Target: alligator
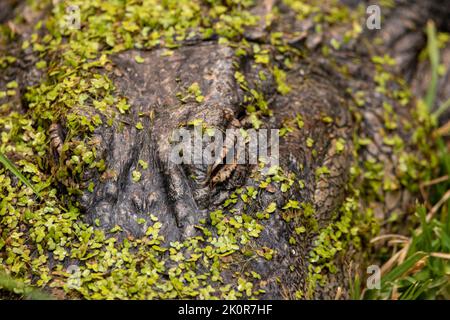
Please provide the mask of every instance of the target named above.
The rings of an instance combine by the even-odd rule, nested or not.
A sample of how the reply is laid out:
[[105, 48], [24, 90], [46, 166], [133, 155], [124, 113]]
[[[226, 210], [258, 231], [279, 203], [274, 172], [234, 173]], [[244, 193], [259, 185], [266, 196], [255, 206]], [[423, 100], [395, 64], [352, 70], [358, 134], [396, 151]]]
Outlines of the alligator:
[[[1, 223], [4, 240], [19, 232], [30, 234], [25, 243], [32, 250], [32, 265], [13, 268], [20, 259], [5, 246], [0, 251], [0, 258], [8, 271], [25, 277], [27, 281], [66, 297], [105, 298], [258, 298], [262, 299], [349, 298], [355, 277], [367, 277], [366, 267], [375, 261], [370, 239], [379, 233], [402, 232], [413, 214], [419, 197], [418, 182], [430, 173], [432, 158], [425, 134], [430, 122], [417, 111], [417, 96], [424, 95], [429, 66], [418, 58], [427, 41], [423, 31], [430, 18], [441, 32], [448, 31], [447, 7], [439, 1], [398, 2], [395, 6], [383, 9], [382, 29], [368, 30], [365, 1], [199, 1], [181, 2], [136, 1], [128, 5], [98, 1], [71, 1], [81, 13], [80, 29], [58, 31], [58, 21], [64, 20], [67, 4], [57, 2], [31, 6], [15, 1], [4, 2], [13, 15], [4, 11], [0, 17], [10, 36], [3, 36], [1, 48], [13, 57], [3, 68], [0, 87], [18, 91], [1, 97], [1, 113], [8, 121], [1, 122], [2, 149], [13, 161], [34, 164], [27, 172], [39, 186], [41, 197], [34, 200], [33, 209], [39, 213], [13, 227], [5, 217]], [[189, 132], [235, 128], [244, 135], [250, 130], [279, 129], [278, 154], [278, 166], [261, 159], [256, 163], [225, 163], [226, 148], [217, 154], [218, 164], [190, 163], [170, 163], [174, 133], [182, 127]], [[40, 140], [28, 152], [9, 136], [14, 129], [23, 141]], [[448, 82], [444, 79], [438, 85], [438, 101], [448, 100]], [[33, 134], [20, 129], [17, 118], [29, 119]], [[33, 197], [13, 176], [4, 172], [14, 187]], [[76, 266], [78, 282], [74, 284], [68, 267]], [[149, 11], [149, 5], [161, 5], [154, 17]], [[3, 206], [19, 206], [5, 196]]]

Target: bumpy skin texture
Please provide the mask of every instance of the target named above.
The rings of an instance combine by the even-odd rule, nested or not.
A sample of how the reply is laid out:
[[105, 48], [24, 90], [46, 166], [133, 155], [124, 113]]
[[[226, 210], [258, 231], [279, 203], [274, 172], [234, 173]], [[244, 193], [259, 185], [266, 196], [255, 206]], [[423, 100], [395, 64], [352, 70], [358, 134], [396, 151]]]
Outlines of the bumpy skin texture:
[[[172, 241], [195, 235], [194, 226], [210, 212], [218, 208], [234, 187], [257, 185], [251, 175], [256, 171], [254, 166], [242, 166], [248, 177], [240, 180], [240, 185], [234, 185], [233, 177], [216, 186], [205, 185], [189, 178], [194, 172], [200, 179], [206, 174], [206, 166], [171, 166], [168, 159], [170, 149], [169, 136], [183, 123], [200, 118], [210, 125], [223, 129], [227, 128], [228, 124], [223, 115], [226, 109], [239, 116], [242, 93], [234, 77], [233, 52], [229, 48], [213, 43], [206, 42], [198, 45], [181, 48], [170, 57], [161, 57], [162, 51], [140, 52], [145, 62], [139, 65], [134, 62], [136, 52], [132, 51], [117, 55], [113, 60], [118, 69], [115, 81], [119, 92], [130, 99], [134, 111], [122, 121], [130, 124], [119, 130], [115, 127], [104, 127], [97, 130], [93, 139], [98, 140], [100, 156], [106, 159], [108, 166], [118, 174], [114, 177], [104, 180], [100, 177], [86, 175], [87, 180], [94, 178], [96, 186], [93, 193], [85, 192], [80, 202], [90, 214], [86, 217], [92, 222], [98, 218], [102, 227], [108, 230], [118, 224], [129, 234], [139, 236], [145, 232], [146, 226], [137, 224], [138, 217], [148, 219], [148, 212], [155, 214], [163, 224], [162, 232]], [[273, 95], [273, 110], [275, 117], [265, 125], [269, 128], [280, 128], [284, 120], [293, 118], [300, 113], [304, 119], [304, 129], [296, 132], [280, 142], [281, 167], [294, 173], [305, 182], [306, 189], [295, 188], [290, 194], [283, 194], [278, 190], [273, 193], [266, 192], [259, 195], [251, 211], [263, 210], [272, 200], [282, 206], [288, 197], [315, 204], [316, 218], [324, 225], [330, 222], [332, 212], [338, 209], [345, 196], [345, 186], [348, 180], [352, 149], [350, 144], [343, 153], [337, 154], [335, 148], [336, 139], [341, 138], [351, 142], [352, 121], [346, 100], [321, 68], [314, 68], [304, 65], [292, 71], [287, 80], [293, 87], [292, 93], [285, 96]], [[290, 265], [302, 265], [312, 243], [312, 239], [304, 238], [297, 249], [292, 249], [288, 242], [289, 237], [293, 232], [280, 216], [276, 216], [268, 222], [257, 244], [275, 249], [279, 253], [275, 261], [260, 260], [249, 264], [248, 269], [257, 271], [266, 279], [282, 278], [283, 282], [298, 286], [306, 278], [304, 266], [298, 272], [285, 274]], [[190, 83], [199, 82], [206, 100], [201, 103], [181, 104], [175, 93], [180, 91], [179, 83]], [[139, 182], [132, 182], [131, 171], [138, 169], [138, 160], [149, 162], [149, 169], [144, 171]], [[316, 182], [315, 170], [324, 164], [331, 170], [330, 176]], [[306, 137], [314, 138], [318, 153], [314, 158], [311, 149], [306, 146]], [[282, 294], [274, 283], [267, 297], [281, 298]], [[319, 120], [326, 114], [337, 120], [332, 126]], [[268, 80], [266, 93], [273, 94], [274, 83]], [[147, 113], [154, 112], [153, 119], [138, 117], [139, 113]], [[139, 121], [143, 122], [144, 130], [137, 130], [133, 124]], [[252, 71], [246, 76], [251, 79]]]
[[[172, 56], [166, 56], [163, 49], [148, 51], [128, 51], [112, 56], [114, 67], [110, 75], [117, 89], [117, 95], [127, 97], [132, 107], [129, 114], [123, 115], [111, 126], [103, 125], [95, 130], [92, 139], [97, 144], [97, 156], [105, 160], [111, 175], [100, 175], [95, 171], [86, 171], [83, 178], [87, 182], [92, 181], [96, 185], [93, 192], [86, 191], [77, 199], [86, 212], [85, 219], [91, 223], [97, 222], [102, 229], [109, 230], [116, 225], [122, 226], [125, 235], [142, 236], [148, 224], [137, 224], [138, 219], [150, 220], [148, 213], [154, 214], [163, 225], [161, 232], [168, 241], [181, 240], [196, 234], [194, 227], [212, 211], [220, 208], [224, 200], [238, 187], [259, 185], [255, 178], [258, 174], [257, 167], [249, 165], [239, 166], [228, 179], [215, 185], [202, 183], [207, 177], [207, 167], [199, 165], [171, 165], [168, 159], [171, 145], [169, 139], [175, 129], [195, 119], [203, 119], [205, 123], [223, 130], [232, 124], [225, 114], [232, 114], [234, 119], [245, 120], [244, 94], [235, 78], [235, 71], [243, 72], [251, 87], [258, 88], [270, 101], [273, 117], [263, 118], [263, 128], [281, 128], [284, 122], [300, 114], [304, 122], [303, 130], [295, 130], [280, 141], [280, 165], [284, 171], [295, 173], [297, 179], [304, 181], [305, 188], [301, 189], [296, 183], [287, 193], [276, 190], [259, 192], [249, 208], [237, 207], [255, 214], [274, 201], [280, 208], [289, 198], [313, 204], [315, 218], [322, 228], [329, 224], [349, 193], [348, 187], [355, 148], [353, 141], [355, 135], [372, 139], [374, 144], [358, 153], [360, 163], [367, 161], [381, 162], [386, 169], [386, 174], [395, 176], [399, 159], [392, 150], [384, 145], [382, 135], [384, 124], [382, 105], [386, 98], [377, 93], [370, 80], [375, 76], [367, 54], [356, 45], [344, 49], [331, 58], [313, 54], [299, 62], [287, 74], [286, 82], [292, 89], [287, 95], [277, 94], [275, 81], [269, 74], [266, 81], [256, 82], [259, 70], [251, 60], [237, 59], [232, 49], [213, 40], [188, 44], [176, 49]], [[260, 237], [255, 240], [255, 247], [271, 247], [277, 253], [271, 262], [259, 257], [223, 271], [225, 281], [231, 279], [233, 272], [257, 271], [267, 283], [263, 298], [295, 298], [295, 290], [308, 291], [308, 254], [313, 249], [316, 233], [309, 230], [298, 236], [293, 229], [302, 222], [287, 223], [277, 213], [268, 220]], [[263, 16], [278, 4], [282, 18], [274, 25], [275, 30], [305, 33], [305, 37], [292, 40], [293, 45], [304, 46], [313, 52], [322, 40], [312, 34], [313, 25], [312, 21], [298, 21], [290, 10], [276, 1], [264, 1], [254, 12]], [[360, 253], [349, 247], [346, 256], [336, 257], [337, 273], [329, 275], [327, 286], [317, 287], [314, 298], [334, 298], [338, 287], [347, 288], [356, 271], [350, 265], [363, 263]], [[377, 218], [386, 219], [393, 211], [410, 212], [411, 196], [407, 190], [401, 188], [360, 205], [373, 209]], [[200, 103], [195, 102], [181, 103], [176, 94], [195, 82], [199, 84], [205, 99]], [[403, 120], [410, 120], [409, 109], [392, 102], [399, 121], [395, 133], [408, 141], [408, 134], [402, 126]], [[354, 102], [347, 88], [365, 93], [366, 104], [360, 110], [361, 118], [357, 122], [352, 113]], [[264, 25], [246, 31], [245, 35], [248, 41], [270, 46], [265, 38]], [[139, 168], [138, 160], [145, 160], [149, 165], [137, 182], [132, 181], [132, 172]], [[398, 29], [387, 27], [382, 37], [395, 39]], [[346, 146], [343, 152], [336, 152], [337, 139], [345, 140]], [[316, 169], [327, 166], [330, 173], [317, 178]], [[314, 150], [307, 146], [307, 137], [314, 139]], [[145, 62], [137, 65], [134, 57], [139, 54]], [[336, 65], [347, 70], [345, 76], [336, 71]], [[322, 121], [325, 115], [335, 120], [331, 123]], [[139, 131], [136, 127], [139, 120], [145, 128]], [[288, 243], [291, 236], [296, 239], [295, 246]], [[407, 144], [406, 150], [413, 151], [417, 147]], [[235, 256], [236, 261], [244, 261], [243, 257]], [[32, 84], [31, 78], [20, 82]], [[421, 45], [417, 39], [410, 45]], [[395, 52], [402, 51], [388, 44]], [[405, 24], [411, 19], [405, 14]], [[89, 110], [76, 110], [73, 112], [89, 112]], [[399, 72], [410, 71], [409, 66]], [[343, 297], [348, 297], [348, 292], [344, 291]], [[64, 116], [60, 124], [64, 128]], [[400, 54], [400, 62], [405, 61]]]
[[[391, 150], [383, 145], [383, 113], [380, 107], [384, 100], [364, 79], [374, 78], [374, 71], [366, 67], [370, 63], [349, 49], [336, 58], [337, 63], [349, 69], [350, 77], [343, 77], [332, 67], [327, 59], [317, 57], [304, 60], [289, 72], [286, 81], [293, 90], [285, 96], [276, 93], [274, 80], [270, 77], [261, 84], [256, 82], [258, 69], [251, 61], [236, 60], [231, 49], [213, 42], [204, 42], [178, 48], [170, 57], [164, 56], [164, 50], [123, 52], [113, 57], [115, 70], [111, 75], [119, 94], [127, 97], [133, 107], [130, 115], [124, 116], [121, 128], [105, 126], [96, 130], [93, 140], [98, 140], [98, 152], [117, 175], [105, 179], [94, 174], [86, 174], [86, 181], [95, 181], [95, 192], [85, 192], [79, 201], [89, 214], [85, 218], [92, 222], [99, 218], [101, 227], [107, 230], [119, 224], [128, 235], [139, 236], [145, 232], [146, 224], [140, 225], [136, 222], [138, 218], [148, 219], [148, 212], [154, 213], [163, 224], [162, 232], [170, 241], [182, 240], [197, 233], [194, 227], [212, 211], [218, 209], [237, 186], [257, 186], [254, 177], [257, 173], [254, 166], [242, 166], [227, 180], [217, 185], [202, 184], [207, 174], [207, 166], [171, 165], [168, 160], [172, 131], [195, 119], [203, 119], [208, 125], [224, 130], [231, 124], [223, 115], [230, 111], [237, 120], [245, 113], [243, 106], [243, 93], [234, 76], [236, 71], [242, 72], [253, 87], [258, 87], [270, 101], [274, 117], [266, 120], [265, 128], [281, 128], [283, 122], [301, 113], [305, 127], [281, 139], [280, 150], [281, 167], [303, 181], [306, 187], [302, 190], [296, 185], [288, 192], [260, 192], [248, 212], [262, 211], [274, 200], [280, 208], [289, 198], [313, 204], [316, 219], [321, 227], [328, 225], [348, 194], [349, 173], [353, 158], [353, 135], [370, 138], [375, 142], [370, 149], [362, 152], [360, 161], [376, 161], [384, 164], [387, 173], [395, 177], [398, 160]], [[307, 256], [314, 246], [315, 232], [307, 232], [299, 237], [293, 232], [295, 225], [286, 224], [280, 215], [275, 215], [265, 225], [265, 230], [255, 242], [255, 246], [272, 248], [278, 253], [271, 262], [259, 257], [247, 263], [243, 270], [232, 268], [224, 273], [225, 280], [234, 271], [255, 270], [268, 282], [264, 298], [294, 298], [294, 287], [307, 293]], [[337, 259], [338, 272], [330, 277], [327, 286], [318, 288], [315, 297], [332, 298], [338, 287], [346, 287], [353, 276], [349, 265], [360, 263], [358, 254], [350, 249], [347, 257]], [[392, 211], [409, 212], [411, 197], [405, 189], [386, 193], [384, 200], [365, 204], [374, 209], [378, 219], [388, 218]], [[365, 92], [367, 102], [362, 111], [362, 126], [357, 126], [350, 111], [353, 101], [345, 92], [348, 87]], [[283, 21], [275, 27], [281, 30], [308, 32], [313, 24], [299, 22], [288, 9], [281, 6]], [[181, 103], [176, 95], [183, 90], [183, 85], [198, 82], [206, 99], [202, 102]], [[132, 182], [132, 171], [139, 169], [138, 160], [149, 162], [149, 169], [143, 171], [140, 181]], [[245, 33], [249, 41], [264, 41], [264, 30], [255, 28]], [[410, 117], [408, 110], [398, 105], [393, 105], [399, 118], [404, 120]], [[316, 170], [324, 165], [330, 170], [330, 174], [317, 179]], [[343, 153], [336, 152], [336, 142], [340, 138], [347, 143]], [[314, 48], [321, 39], [305, 39], [307, 46]], [[271, 7], [266, 3], [254, 11], [263, 13]], [[137, 65], [133, 58], [139, 53], [145, 62]], [[331, 124], [320, 121], [325, 115], [335, 120]], [[314, 150], [305, 144], [308, 137], [314, 140]], [[140, 120], [145, 128], [139, 131], [134, 125]], [[297, 239], [295, 247], [289, 244], [290, 236]], [[407, 139], [400, 125], [396, 132]], [[296, 266], [294, 272], [288, 271], [290, 266]]]
[[5, 0], [0, 3], [0, 23], [2, 23], [5, 21], [6, 21], [11, 18], [14, 10], [20, 3], [22, 1], [18, 0]]
[[416, 70], [415, 66], [417, 63], [417, 57], [421, 50], [426, 44], [426, 36], [424, 32], [427, 21], [433, 20], [439, 30], [445, 31], [449, 31], [448, 19], [450, 2], [446, 1], [436, 2], [438, 1], [399, 1], [395, 9], [390, 12], [389, 16], [384, 23], [383, 27], [380, 31], [380, 35], [384, 41], [385, 45], [393, 56], [396, 58], [399, 69], [409, 80], [413, 77]]
[[[3, 89], [8, 82], [15, 80], [19, 83], [19, 94], [13, 97], [15, 103], [19, 110], [25, 110], [24, 96], [27, 87], [37, 85], [42, 77], [44, 77], [43, 72], [37, 69], [35, 65], [39, 58], [33, 53], [31, 48], [24, 50], [20, 48], [20, 41], [11, 41], [7, 43], [0, 42], [0, 51], [6, 55], [20, 57], [14, 65], [3, 69], [0, 75], [0, 84]], [[21, 11], [23, 22], [19, 24], [11, 24], [13, 33], [10, 37], [14, 40], [14, 37], [26, 38], [30, 37], [33, 32], [33, 27], [46, 13], [46, 11], [36, 11], [25, 5], [24, 0], [13, 0], [0, 3], [0, 23], [8, 23]], [[6, 103], [7, 99], [0, 97], [0, 104]]]
[[[137, 213], [155, 212], [171, 228], [175, 225], [168, 222], [172, 220], [182, 229], [188, 228], [216, 206], [224, 199], [223, 189], [231, 189], [223, 186], [202, 185], [201, 181], [193, 182], [187, 177], [194, 172], [200, 180], [205, 180], [207, 167], [170, 166], [168, 161], [172, 132], [188, 122], [199, 118], [212, 127], [225, 129], [231, 124], [224, 117], [225, 112], [232, 112], [236, 119], [243, 116], [243, 93], [234, 76], [235, 71], [243, 72], [247, 79], [257, 79], [257, 71], [250, 61], [237, 61], [231, 49], [213, 42], [204, 42], [178, 48], [171, 57], [164, 56], [164, 50], [144, 51], [129, 51], [116, 55], [113, 59], [116, 69], [111, 75], [120, 95], [127, 97], [133, 107], [130, 115], [124, 116], [119, 128], [105, 126], [97, 130], [93, 139], [99, 146], [99, 152], [114, 172], [115, 177], [106, 179], [85, 174], [86, 181], [99, 179], [94, 193], [86, 192], [81, 199], [81, 204], [91, 212], [89, 219], [99, 219], [106, 229], [121, 224], [129, 233], [138, 235], [146, 229], [132, 221], [143, 216]], [[304, 115], [305, 129], [302, 135], [296, 132], [281, 141], [281, 160], [284, 167], [294, 170], [302, 164], [309, 176], [301, 177], [310, 188], [309, 195], [300, 197], [315, 203], [321, 217], [333, 211], [343, 199], [343, 187], [348, 181], [351, 147], [337, 157], [333, 146], [336, 139], [342, 138], [349, 143], [355, 127], [349, 109], [350, 97], [343, 93], [347, 86], [374, 96], [362, 112], [367, 125], [362, 128], [363, 136], [374, 138], [376, 145], [382, 148], [382, 137], [376, 135], [383, 126], [381, 112], [376, 107], [382, 99], [373, 93], [376, 88], [367, 86], [364, 79], [373, 76], [373, 70], [363, 67], [366, 61], [348, 50], [335, 58], [350, 69], [352, 78], [344, 78], [335, 71], [326, 59], [320, 58], [304, 62], [289, 73], [287, 81], [294, 89], [286, 97], [276, 93], [274, 80], [270, 78], [261, 85], [263, 93], [273, 102], [274, 117], [266, 126], [272, 128], [281, 128], [283, 120], [295, 118], [298, 113]], [[183, 104], [176, 95], [183, 90], [183, 85], [198, 82], [206, 99], [201, 103], [194, 102]], [[298, 22], [289, 10], [285, 7], [286, 13], [285, 20], [277, 26], [280, 30], [303, 31], [311, 30], [312, 24]], [[315, 189], [314, 170], [323, 165], [335, 168], [334, 181], [324, 182]], [[138, 159], [150, 163], [149, 173], [145, 173], [137, 184], [131, 181], [131, 171], [138, 169]], [[313, 158], [311, 149], [303, 145], [308, 136], [315, 140], [319, 154]], [[371, 149], [371, 156], [383, 158], [386, 163], [396, 161], [387, 158], [383, 151]], [[338, 121], [330, 126], [319, 120], [326, 114]], [[189, 230], [170, 232], [176, 238], [181, 234], [191, 234]], [[146, 62], [137, 65], [134, 58], [139, 53]], [[407, 119], [410, 113], [400, 108], [396, 112]], [[139, 121], [143, 122], [145, 130], [136, 129], [135, 124]], [[247, 33], [250, 39], [256, 38], [254, 29]], [[250, 172], [253, 167], [249, 166], [244, 169]], [[136, 211], [137, 217], [128, 213]]]
[[[145, 213], [153, 212], [159, 216], [168, 235], [178, 240], [183, 234], [191, 234], [193, 225], [202, 217], [200, 209], [207, 209], [205, 205], [198, 204], [194, 197], [199, 188], [187, 178], [187, 173], [179, 166], [171, 166], [169, 162], [170, 140], [173, 130], [177, 129], [181, 124], [197, 118], [201, 118], [220, 127], [224, 127], [223, 110], [227, 108], [235, 112], [239, 102], [237, 86], [233, 80], [232, 53], [230, 49], [211, 43], [206, 43], [195, 46], [182, 48], [171, 57], [161, 57], [162, 50], [142, 53], [145, 63], [138, 65], [133, 61], [137, 52], [130, 51], [112, 58], [118, 68], [115, 82], [120, 93], [128, 98], [133, 108], [132, 115], [125, 118], [131, 124], [143, 121], [144, 130], [137, 130], [134, 125], [126, 125], [120, 131], [113, 127], [98, 130], [101, 151], [112, 165], [111, 169], [117, 172], [117, 177], [99, 185], [94, 192], [82, 198], [82, 204], [86, 207], [92, 209], [92, 219], [99, 218], [104, 226], [123, 225], [126, 230], [135, 235], [142, 233], [146, 228], [135, 223], [136, 218], [145, 217]], [[180, 90], [179, 83], [193, 83], [197, 82], [204, 88], [205, 102], [201, 104], [194, 103], [182, 105], [176, 95]], [[136, 183], [131, 182], [131, 171], [138, 169], [138, 160], [143, 160], [149, 163], [149, 169], [144, 171], [140, 181]], [[139, 213], [136, 217], [129, 214], [131, 212]], [[148, 115], [139, 118], [139, 112]], [[155, 116], [149, 117], [151, 111]]]
[[[444, 32], [450, 32], [450, 23], [448, 18], [450, 15], [450, 1], [444, 0], [442, 1], [399, 1], [396, 7], [389, 14], [387, 19], [383, 23], [383, 28], [375, 35], [383, 38], [383, 46], [390, 55], [395, 58], [397, 65], [397, 70], [411, 83], [414, 93], [418, 96], [425, 96], [431, 77], [431, 71], [428, 59], [420, 62], [419, 57], [422, 51], [426, 49], [427, 41], [425, 31], [427, 22], [432, 20], [435, 24], [437, 29]], [[445, 74], [440, 76], [438, 84], [438, 94], [433, 108], [436, 109], [450, 98], [450, 72], [447, 67]], [[446, 66], [450, 61], [450, 48], [448, 44], [441, 52], [441, 63]], [[450, 119], [450, 115], [448, 111], [439, 119], [442, 124], [446, 122]]]
[[[116, 177], [103, 181], [102, 177], [85, 176], [90, 181], [93, 177], [96, 185], [93, 193], [85, 192], [80, 202], [90, 214], [86, 218], [92, 221], [100, 218], [100, 225], [107, 230], [119, 224], [129, 234], [137, 236], [145, 232], [146, 226], [135, 223], [138, 218], [148, 219], [148, 212], [155, 214], [163, 224], [162, 232], [172, 241], [195, 234], [194, 226], [210, 212], [218, 208], [235, 187], [257, 185], [251, 175], [256, 171], [254, 166], [247, 165], [228, 180], [216, 186], [205, 185], [189, 178], [194, 172], [199, 179], [206, 174], [206, 166], [171, 166], [168, 160], [171, 131], [179, 128], [180, 124], [200, 118], [210, 125], [224, 129], [229, 125], [223, 115], [225, 110], [229, 110], [237, 116], [241, 113], [242, 93], [234, 77], [233, 52], [227, 47], [208, 42], [179, 49], [170, 57], [161, 57], [162, 50], [140, 53], [146, 62], [138, 65], [133, 61], [136, 53], [132, 51], [117, 55], [113, 60], [119, 70], [115, 82], [120, 93], [128, 97], [133, 108], [132, 115], [126, 116], [125, 123], [131, 123], [120, 130], [114, 127], [98, 128], [93, 139], [99, 142], [99, 155], [107, 160], [108, 167], [117, 173]], [[273, 94], [273, 111], [275, 116], [265, 125], [269, 128], [279, 128], [285, 120], [294, 118], [299, 113], [303, 115], [305, 128], [281, 140], [280, 151], [281, 168], [294, 173], [305, 182], [306, 188], [301, 190], [297, 187], [288, 194], [284, 194], [277, 190], [273, 193], [266, 192], [259, 195], [251, 211], [263, 210], [273, 200], [281, 207], [287, 198], [313, 203], [316, 210], [316, 218], [324, 225], [330, 222], [332, 212], [339, 208], [345, 196], [345, 186], [348, 180], [352, 149], [350, 143], [344, 153], [336, 154], [335, 140], [340, 138], [351, 142], [352, 121], [346, 100], [321, 68], [311, 67], [306, 64], [292, 71], [288, 76], [287, 82], [293, 86], [292, 93], [282, 97], [274, 94], [274, 82], [269, 79], [265, 87], [268, 94]], [[289, 265], [302, 265], [312, 245], [312, 234], [299, 241], [298, 249], [292, 249], [287, 240], [294, 233], [279, 215], [272, 218], [258, 241], [259, 246], [274, 248], [279, 254], [274, 262], [262, 260], [249, 264], [248, 269], [257, 271], [266, 279], [282, 278], [283, 282], [298, 286], [306, 278], [305, 267], [297, 267], [298, 273], [285, 273]], [[206, 99], [201, 103], [181, 104], [175, 94], [180, 91], [179, 83], [189, 83], [198, 82]], [[138, 168], [138, 160], [149, 162], [149, 170], [144, 170], [140, 181], [132, 182], [130, 173]], [[330, 176], [316, 182], [315, 169], [325, 165], [331, 170]], [[311, 149], [306, 146], [306, 137], [314, 139], [318, 154], [314, 157]], [[274, 283], [267, 297], [281, 298], [282, 294]], [[326, 114], [337, 121], [332, 125], [324, 123], [320, 119]], [[246, 171], [247, 179], [240, 177], [240, 184], [236, 186], [233, 177]], [[147, 113], [154, 112], [154, 119], [138, 117], [139, 113]], [[138, 120], [143, 122], [145, 130], [137, 130], [134, 125]], [[252, 79], [254, 71], [250, 69], [247, 78]]]

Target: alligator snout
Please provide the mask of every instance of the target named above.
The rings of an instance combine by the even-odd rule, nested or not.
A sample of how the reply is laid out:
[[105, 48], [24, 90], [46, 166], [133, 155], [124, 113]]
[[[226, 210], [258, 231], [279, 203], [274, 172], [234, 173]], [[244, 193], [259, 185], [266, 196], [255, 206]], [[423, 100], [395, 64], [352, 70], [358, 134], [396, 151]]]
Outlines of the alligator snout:
[[94, 134], [100, 143], [98, 153], [104, 155], [110, 174], [107, 178], [99, 176], [92, 178], [95, 185], [93, 192], [86, 191], [81, 199], [81, 203], [86, 210], [88, 219], [107, 229], [113, 228], [117, 225], [134, 236], [144, 235], [147, 225], [141, 221], [151, 221], [151, 215], [156, 215], [173, 239], [193, 234], [199, 219], [205, 218], [212, 195], [211, 185], [200, 182], [206, 180], [207, 165], [198, 164], [194, 166], [172, 163], [170, 159], [172, 145], [171, 140], [174, 132], [184, 126], [201, 121], [212, 127], [224, 129], [230, 121], [225, 119], [224, 114], [237, 114], [242, 98], [241, 93], [234, 78], [233, 53], [229, 48], [207, 43], [199, 47], [182, 49], [172, 57], [162, 56], [163, 51], [139, 52], [145, 61], [138, 65], [133, 58], [137, 53], [132, 51], [117, 55], [113, 60], [117, 69], [113, 76], [118, 87], [118, 92], [128, 97], [129, 104], [133, 106], [128, 114], [119, 122], [120, 128], [103, 126], [97, 129]]

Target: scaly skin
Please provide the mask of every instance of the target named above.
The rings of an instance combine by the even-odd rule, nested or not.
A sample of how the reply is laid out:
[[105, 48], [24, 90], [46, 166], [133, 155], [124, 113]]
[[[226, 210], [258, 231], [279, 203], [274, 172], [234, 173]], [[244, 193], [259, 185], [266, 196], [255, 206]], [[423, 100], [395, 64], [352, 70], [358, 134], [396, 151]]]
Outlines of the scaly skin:
[[[54, 174], [61, 196], [81, 188], [70, 199], [82, 209], [84, 222], [105, 231], [120, 225], [123, 231], [117, 235], [118, 239], [143, 237], [155, 216], [162, 225], [160, 232], [167, 243], [189, 241], [197, 236], [209, 237], [198, 226], [217, 234], [210, 213], [221, 209], [225, 214], [225, 223], [244, 213], [254, 218], [275, 203], [277, 208], [261, 224], [264, 228], [258, 236], [250, 239], [231, 255], [223, 257], [221, 275], [225, 284], [235, 284], [236, 275], [257, 272], [259, 277], [260, 298], [334, 298], [339, 290], [343, 298], [349, 298], [349, 285], [354, 276], [364, 272], [364, 265], [369, 262], [366, 240], [372, 236], [375, 218], [382, 223], [386, 232], [396, 227], [383, 223], [396, 213], [403, 222], [414, 209], [417, 191], [414, 187], [426, 158], [412, 137], [418, 122], [413, 116], [415, 101], [407, 98], [407, 86], [396, 76], [405, 70], [393, 70], [387, 62], [372, 60], [373, 47], [367, 43], [367, 34], [356, 32], [349, 42], [333, 49], [332, 40], [354, 30], [354, 26], [338, 23], [320, 33], [316, 31], [313, 17], [298, 18], [298, 12], [282, 1], [264, 1], [250, 10], [254, 14], [262, 17], [275, 11], [272, 24], [261, 23], [245, 29], [243, 37], [251, 47], [257, 44], [270, 56], [270, 65], [258, 62], [249, 54], [237, 57], [232, 45], [218, 42], [215, 37], [185, 41], [168, 56], [166, 49], [128, 50], [109, 55], [111, 63], [99, 71], [113, 81], [116, 97], [127, 97], [131, 110], [114, 118], [109, 111], [101, 112], [89, 103], [59, 113], [55, 121], [45, 121], [44, 125], [59, 133], [67, 145], [48, 155], [49, 170]], [[212, 185], [208, 165], [173, 165], [168, 161], [172, 131], [198, 118], [209, 126], [224, 130], [239, 121], [243, 123], [256, 114], [259, 118], [261, 128], [284, 128], [289, 132], [280, 139], [280, 169], [277, 180], [260, 187], [265, 178], [256, 165], [238, 165]], [[95, 147], [96, 157], [105, 161], [106, 171], [86, 167], [79, 176], [64, 175], [74, 155], [73, 147], [86, 136], [73, 134], [70, 122], [79, 114], [88, 118], [98, 115], [102, 121], [89, 135], [88, 142]], [[269, 110], [249, 111], [248, 97], [252, 89], [266, 100]], [[178, 94], [197, 82], [205, 99], [181, 101]], [[248, 252], [260, 252], [269, 248], [274, 251], [273, 260], [256, 253], [248, 257]], [[395, 37], [396, 28], [386, 28], [383, 38]], [[250, 188], [256, 191], [249, 200], [241, 195]], [[34, 84], [30, 77], [20, 81], [23, 88]], [[376, 79], [382, 72], [390, 77], [385, 84]], [[142, 173], [140, 179], [133, 182], [133, 173], [136, 169]], [[275, 32], [280, 32], [279, 45], [271, 37]], [[147, 169], [140, 167], [139, 160], [149, 164]], [[28, 75], [41, 72], [32, 67]], [[82, 262], [72, 259], [64, 265]], [[137, 54], [144, 60], [136, 64]], [[228, 207], [229, 198], [237, 199]], [[209, 267], [199, 265], [199, 272]], [[10, 80], [0, 79], [2, 85]], [[273, 70], [284, 70], [280, 75]], [[33, 101], [24, 101], [34, 107]]]

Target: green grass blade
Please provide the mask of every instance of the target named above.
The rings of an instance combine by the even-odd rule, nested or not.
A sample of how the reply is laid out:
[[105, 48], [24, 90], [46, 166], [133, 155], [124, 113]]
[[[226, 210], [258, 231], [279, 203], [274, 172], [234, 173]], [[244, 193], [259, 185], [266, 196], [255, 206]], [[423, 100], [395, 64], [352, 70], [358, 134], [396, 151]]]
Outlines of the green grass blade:
[[39, 197], [40, 197], [39, 193], [29, 181], [15, 166], [5, 155], [0, 152], [0, 163], [2, 163], [5, 167], [8, 170], [17, 177], [20, 181], [33, 190], [35, 194]]
[[398, 299], [401, 300], [413, 300], [414, 293], [419, 286], [420, 286], [420, 282], [416, 282], [411, 285], [400, 295]]
[[426, 211], [426, 207], [422, 206], [418, 208], [418, 212], [420, 220], [422, 231], [422, 233], [418, 236], [416, 240], [420, 241], [421, 245], [420, 248], [425, 251], [429, 252], [433, 251], [432, 244], [433, 237], [431, 224], [427, 222], [426, 217], [427, 212]]
[[382, 284], [387, 284], [396, 280], [396, 279], [400, 277], [413, 267], [418, 261], [427, 255], [425, 252], [416, 252], [401, 264], [390, 271], [389, 273], [382, 277]]
[[[438, 152], [440, 165], [444, 171], [443, 175], [444, 174], [450, 174], [450, 154], [448, 150], [445, 142], [442, 138], [438, 138], [436, 142], [438, 148]], [[443, 185], [442, 195], [447, 189], [446, 190], [446, 185]]]
[[444, 231], [446, 236], [445, 240], [448, 240], [442, 243], [445, 244], [444, 249], [448, 250], [445, 252], [450, 252], [450, 213], [450, 205], [448, 205], [447, 208], [447, 213], [445, 219], [445, 227]]
[[450, 99], [449, 99], [443, 103], [433, 114], [432, 116], [436, 118], [436, 119], [440, 117], [446, 110], [450, 108]]
[[352, 281], [350, 281], [350, 287], [351, 299], [354, 300], [360, 300], [362, 296], [361, 291], [361, 282], [360, 278], [358, 274], [356, 274], [354, 280]]
[[436, 32], [435, 24], [430, 20], [427, 25], [427, 31], [428, 43], [427, 47], [431, 68], [431, 81], [426, 95], [425, 102], [428, 106], [428, 110], [431, 112], [432, 108], [433, 108], [437, 93], [438, 76], [439, 58], [439, 51], [437, 39]]
[[399, 300], [414, 300], [418, 299], [421, 294], [425, 292], [432, 281], [433, 280], [429, 279], [425, 281], [424, 282], [420, 281], [415, 282], [415, 283], [408, 287], [408, 288], [405, 292], [400, 295]]

